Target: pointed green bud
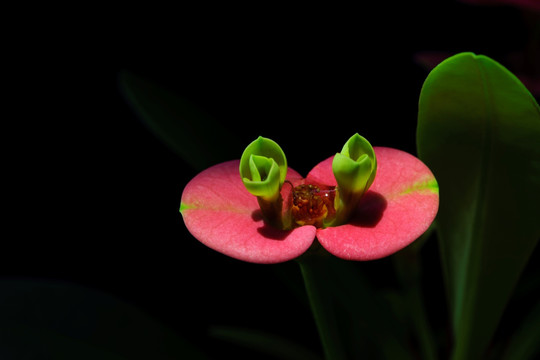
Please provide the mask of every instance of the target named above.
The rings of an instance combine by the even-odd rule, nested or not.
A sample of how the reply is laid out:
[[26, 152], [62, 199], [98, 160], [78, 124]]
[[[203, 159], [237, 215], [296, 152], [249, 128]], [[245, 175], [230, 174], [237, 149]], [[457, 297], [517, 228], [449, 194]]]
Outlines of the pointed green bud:
[[259, 137], [245, 148], [240, 161], [240, 174], [245, 186], [250, 193], [267, 201], [272, 201], [278, 198], [281, 187], [284, 183], [287, 172], [287, 162], [284, 153], [277, 143], [267, 138]]
[[375, 154], [373, 148], [367, 140], [358, 134], [354, 134], [345, 144], [341, 152], [335, 155], [332, 165], [333, 172], [337, 182], [338, 188], [342, 195], [357, 197], [361, 196], [371, 185], [375, 177], [377, 165]]

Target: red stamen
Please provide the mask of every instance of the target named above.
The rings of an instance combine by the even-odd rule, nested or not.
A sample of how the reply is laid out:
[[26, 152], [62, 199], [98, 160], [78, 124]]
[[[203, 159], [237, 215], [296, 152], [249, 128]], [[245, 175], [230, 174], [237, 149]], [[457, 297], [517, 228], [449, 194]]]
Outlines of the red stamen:
[[299, 225], [313, 225], [319, 228], [323, 226], [323, 221], [326, 219], [330, 219], [335, 216], [334, 200], [335, 198], [335, 187], [326, 187], [323, 189], [320, 188], [324, 186], [309, 184], [305, 184], [294, 187], [292, 194], [293, 200], [291, 210], [294, 221]]

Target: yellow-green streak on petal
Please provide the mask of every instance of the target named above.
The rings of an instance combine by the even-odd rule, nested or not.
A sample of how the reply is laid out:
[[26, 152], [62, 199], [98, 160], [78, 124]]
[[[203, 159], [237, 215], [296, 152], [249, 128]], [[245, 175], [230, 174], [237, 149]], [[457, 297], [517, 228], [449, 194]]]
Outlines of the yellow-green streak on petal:
[[181, 202], [179, 211], [181, 214], [184, 210], [188, 209], [193, 208], [193, 206], [183, 203], [182, 204]]
[[251, 208], [244, 208], [242, 207], [238, 208], [233, 206], [218, 204], [220, 205], [210, 205], [206, 203], [202, 203], [195, 201], [194, 203], [188, 204], [181, 202], [179, 212], [181, 213], [186, 210], [197, 210], [212, 211], [221, 212], [238, 213], [242, 213], [251, 214], [254, 210]]
[[437, 182], [435, 178], [431, 177], [430, 178], [426, 180], [420, 181], [414, 183], [409, 187], [400, 192], [398, 196], [408, 195], [409, 194], [415, 192], [423, 191], [425, 190], [430, 191], [436, 194], [440, 193], [439, 192], [439, 187]]

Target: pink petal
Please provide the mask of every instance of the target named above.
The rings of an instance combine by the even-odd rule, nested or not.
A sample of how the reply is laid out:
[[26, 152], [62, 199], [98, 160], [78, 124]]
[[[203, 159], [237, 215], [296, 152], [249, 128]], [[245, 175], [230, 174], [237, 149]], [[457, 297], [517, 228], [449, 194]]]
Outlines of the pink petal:
[[[282, 231], [266, 225], [263, 221], [256, 197], [252, 195], [245, 189], [239, 174], [239, 161], [235, 160], [216, 165], [200, 173], [188, 183], [183, 192], [181, 203], [181, 212], [186, 226], [193, 236], [208, 247], [231, 257], [253, 263], [278, 263], [293, 259], [304, 253], [311, 245], [315, 237], [316, 229], [312, 226], [305, 226], [289, 231]], [[294, 183], [301, 181], [302, 177], [295, 171], [289, 168], [287, 176], [288, 180]], [[285, 183], [282, 192], [284, 198], [291, 187]]]
[[[434, 177], [430, 170], [417, 158], [403, 151], [382, 147], [374, 147], [378, 165], [376, 177], [370, 189], [364, 196], [355, 215], [348, 224], [317, 230], [317, 237], [322, 246], [331, 253], [341, 258], [349, 260], [373, 260], [393, 254], [411, 243], [427, 230], [434, 219], [438, 209], [439, 198], [437, 185]], [[332, 170], [332, 157], [316, 166], [308, 175], [306, 182], [315, 182], [330, 185], [336, 185]]]

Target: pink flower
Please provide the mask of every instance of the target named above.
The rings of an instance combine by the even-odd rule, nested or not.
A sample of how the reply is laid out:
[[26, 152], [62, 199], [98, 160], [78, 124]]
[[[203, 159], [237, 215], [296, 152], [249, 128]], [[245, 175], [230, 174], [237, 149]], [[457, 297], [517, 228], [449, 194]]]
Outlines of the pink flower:
[[[253, 263], [278, 263], [293, 259], [303, 254], [317, 240], [328, 252], [342, 259], [362, 261], [378, 259], [392, 254], [407, 246], [424, 233], [434, 220], [439, 204], [438, 185], [431, 171], [417, 158], [403, 151], [384, 147], [374, 147], [377, 164], [376, 176], [370, 188], [363, 196], [347, 222], [342, 225], [318, 228], [313, 225], [304, 225], [285, 230], [274, 227], [265, 222], [256, 197], [247, 191], [238, 172], [240, 161], [234, 160], [216, 165], [200, 173], [188, 183], [183, 192], [180, 210], [187, 228], [194, 237], [207, 246], [230, 257]], [[280, 191], [284, 204], [290, 208], [293, 187], [303, 184], [312, 184], [324, 189], [333, 189], [337, 184], [332, 169], [333, 156], [313, 167], [305, 179], [293, 169], [288, 168], [286, 179]]]

